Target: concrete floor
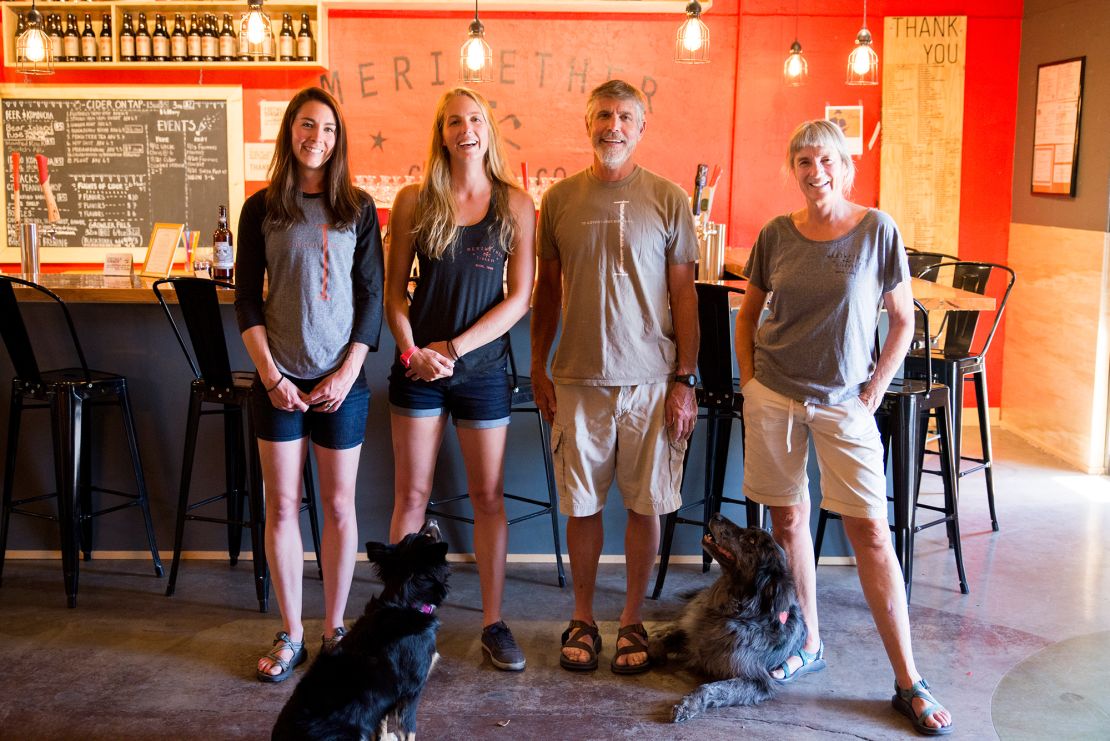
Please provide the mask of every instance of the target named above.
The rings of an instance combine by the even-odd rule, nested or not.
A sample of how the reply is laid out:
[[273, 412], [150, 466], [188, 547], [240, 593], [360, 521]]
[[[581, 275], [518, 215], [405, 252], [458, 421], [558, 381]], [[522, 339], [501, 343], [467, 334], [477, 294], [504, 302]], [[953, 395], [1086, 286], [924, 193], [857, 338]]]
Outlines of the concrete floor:
[[[1110, 480], [1077, 474], [1004, 432], [997, 434], [996, 469], [1001, 533], [990, 532], [981, 475], [965, 478], [962, 489], [963, 544], [972, 594], [960, 596], [951, 556], [939, 527], [919, 535], [911, 616], [919, 668], [954, 715], [960, 738], [1105, 738], [1110, 704], [1096, 689], [1110, 685], [1106, 653], [1110, 632]], [[82, 567], [80, 607], [66, 610], [58, 561], [7, 561], [0, 596], [0, 739], [203, 739], [268, 738], [270, 724], [297, 680], [270, 686], [255, 681], [253, 665], [278, 627], [277, 616], [257, 613], [248, 562], [232, 568], [219, 561], [186, 561], [173, 599], [162, 596], [165, 582], [152, 576], [148, 561], [94, 561]], [[529, 658], [523, 674], [502, 674], [483, 661], [478, 642], [481, 617], [475, 566], [458, 563], [442, 618], [439, 648], [443, 658], [430, 679], [420, 711], [420, 735], [425, 738], [566, 739], [665, 738], [669, 739], [904, 738], [912, 735], [907, 721], [889, 708], [893, 680], [851, 567], [821, 566], [818, 593], [829, 670], [806, 678], [763, 706], [712, 711], [682, 726], [669, 725], [670, 706], [697, 682], [684, 671], [664, 669], [635, 677], [616, 677], [608, 669], [623, 589], [623, 566], [602, 565], [596, 609], [605, 645], [599, 672], [572, 676], [557, 665], [557, 640], [569, 614], [572, 594], [555, 586], [553, 564], [510, 564], [504, 614]], [[647, 606], [648, 630], [676, 613], [684, 590], [709, 582], [694, 565], [674, 565], [662, 599]], [[319, 633], [321, 587], [312, 569], [305, 569], [308, 635]], [[362, 562], [356, 572], [350, 612], [355, 614], [379, 586]]]

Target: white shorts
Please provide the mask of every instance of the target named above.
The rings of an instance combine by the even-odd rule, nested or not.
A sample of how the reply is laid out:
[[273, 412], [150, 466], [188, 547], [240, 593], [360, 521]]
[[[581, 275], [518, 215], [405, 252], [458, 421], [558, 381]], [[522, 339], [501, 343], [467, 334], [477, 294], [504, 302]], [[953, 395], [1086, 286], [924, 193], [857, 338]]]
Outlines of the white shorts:
[[671, 513], [681, 505], [682, 466], [688, 440], [673, 441], [665, 423], [665, 402], [669, 384], [663, 382], [628, 386], [595, 386], [555, 384], [556, 414], [552, 425], [551, 444], [561, 512], [569, 516], [582, 517], [594, 515], [604, 507], [609, 489], [615, 477], [626, 508], [644, 516]]
[[800, 402], [773, 391], [754, 378], [743, 386], [745, 441], [743, 492], [745, 497], [767, 506], [791, 506], [801, 504], [809, 495], [807, 468], [809, 439], [813, 439], [821, 476], [822, 508], [849, 517], [887, 519], [886, 479], [882, 444], [874, 418], [856, 396], [839, 405], [824, 405]]

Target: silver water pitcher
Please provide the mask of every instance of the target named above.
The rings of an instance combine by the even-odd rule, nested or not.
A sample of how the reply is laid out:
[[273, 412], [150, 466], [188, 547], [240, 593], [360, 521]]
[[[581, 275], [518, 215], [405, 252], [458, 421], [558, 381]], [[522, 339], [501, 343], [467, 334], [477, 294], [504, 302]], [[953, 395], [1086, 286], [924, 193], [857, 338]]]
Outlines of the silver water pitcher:
[[22, 224], [21, 235], [21, 246], [20, 255], [21, 273], [35, 275], [40, 272], [39, 239], [36, 223], [26, 221]]

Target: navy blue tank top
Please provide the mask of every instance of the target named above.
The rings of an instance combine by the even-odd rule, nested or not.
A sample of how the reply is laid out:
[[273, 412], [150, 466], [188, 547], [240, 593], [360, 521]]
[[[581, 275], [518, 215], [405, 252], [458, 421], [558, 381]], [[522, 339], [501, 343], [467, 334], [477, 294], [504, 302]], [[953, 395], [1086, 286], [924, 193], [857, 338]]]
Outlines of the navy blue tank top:
[[[420, 275], [409, 311], [409, 316], [415, 344], [421, 348], [430, 343], [454, 338], [478, 321], [484, 314], [504, 299], [504, 276], [506, 253], [498, 242], [498, 226], [491, 197], [490, 205], [482, 220], [476, 224], [458, 228], [455, 240], [439, 259], [431, 259], [417, 245], [417, 252]], [[508, 336], [504, 335], [465, 354], [456, 362], [453, 376], [448, 379], [449, 385], [455, 385], [472, 376], [498, 370], [504, 371], [507, 362]]]

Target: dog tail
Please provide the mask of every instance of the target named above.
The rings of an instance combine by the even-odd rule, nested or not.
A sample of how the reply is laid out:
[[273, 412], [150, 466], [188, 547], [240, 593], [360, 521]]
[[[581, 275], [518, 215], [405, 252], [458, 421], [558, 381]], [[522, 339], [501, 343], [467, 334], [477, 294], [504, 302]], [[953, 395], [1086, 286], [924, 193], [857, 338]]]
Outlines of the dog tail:
[[754, 705], [770, 698], [773, 693], [773, 684], [756, 679], [740, 677], [703, 684], [694, 691], [684, 697], [673, 709], [673, 721], [677, 723], [687, 720], [709, 708]]

